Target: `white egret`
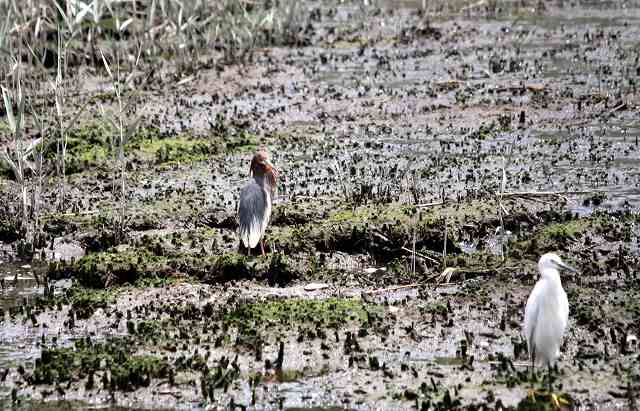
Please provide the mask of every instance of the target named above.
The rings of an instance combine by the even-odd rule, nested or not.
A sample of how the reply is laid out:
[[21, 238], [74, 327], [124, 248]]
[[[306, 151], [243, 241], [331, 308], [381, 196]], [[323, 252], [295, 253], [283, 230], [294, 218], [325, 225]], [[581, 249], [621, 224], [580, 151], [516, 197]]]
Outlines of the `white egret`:
[[559, 271], [563, 269], [575, 272], [575, 269], [563, 263], [559, 256], [553, 253], [547, 253], [542, 256], [537, 264], [541, 274], [528, 299], [525, 310], [524, 327], [524, 332], [532, 365], [532, 371], [536, 362], [547, 365], [549, 373], [549, 391], [555, 404], [558, 400], [551, 392], [551, 367], [560, 354], [560, 345], [568, 324], [569, 308], [567, 296], [562, 286], [560, 278]]

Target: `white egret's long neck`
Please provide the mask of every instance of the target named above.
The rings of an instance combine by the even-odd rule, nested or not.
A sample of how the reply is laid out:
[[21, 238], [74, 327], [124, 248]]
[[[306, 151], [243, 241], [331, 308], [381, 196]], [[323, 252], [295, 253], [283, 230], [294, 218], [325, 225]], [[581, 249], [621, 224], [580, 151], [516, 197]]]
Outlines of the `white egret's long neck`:
[[542, 272], [542, 277], [547, 281], [548, 281], [552, 284], [557, 285], [560, 289], [562, 286], [560, 277], [558, 269], [553, 268], [547, 268]]

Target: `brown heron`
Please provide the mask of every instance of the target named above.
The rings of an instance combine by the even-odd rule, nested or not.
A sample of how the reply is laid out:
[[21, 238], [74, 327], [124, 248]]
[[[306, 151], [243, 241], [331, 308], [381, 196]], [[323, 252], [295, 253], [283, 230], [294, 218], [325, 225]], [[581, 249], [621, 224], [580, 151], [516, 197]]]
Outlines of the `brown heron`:
[[256, 247], [258, 243], [260, 243], [262, 255], [265, 255], [263, 237], [270, 218], [272, 207], [272, 200], [275, 192], [278, 174], [277, 169], [269, 162], [268, 153], [264, 150], [258, 150], [251, 161], [249, 174], [252, 179], [241, 189], [238, 209], [239, 219], [239, 233], [241, 241], [247, 249], [249, 256], [251, 249]]

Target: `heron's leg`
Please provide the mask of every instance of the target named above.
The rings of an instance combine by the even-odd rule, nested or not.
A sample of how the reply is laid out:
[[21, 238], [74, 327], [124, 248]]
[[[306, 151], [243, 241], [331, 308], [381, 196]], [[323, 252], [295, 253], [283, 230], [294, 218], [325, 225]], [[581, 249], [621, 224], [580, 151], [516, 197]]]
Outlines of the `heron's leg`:
[[264, 241], [262, 238], [260, 241], [261, 251], [263, 256], [265, 255], [264, 242]]
[[552, 393], [552, 384], [551, 379], [552, 369], [550, 361], [548, 364], [548, 387], [549, 393]]
[[247, 245], [247, 250], [248, 256], [251, 256], [251, 248], [248, 246]]

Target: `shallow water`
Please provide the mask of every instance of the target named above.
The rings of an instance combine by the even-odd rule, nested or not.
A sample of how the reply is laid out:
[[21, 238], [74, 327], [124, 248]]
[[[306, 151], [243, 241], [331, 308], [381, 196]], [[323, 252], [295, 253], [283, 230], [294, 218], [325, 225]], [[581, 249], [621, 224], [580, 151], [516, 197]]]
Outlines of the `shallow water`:
[[42, 295], [43, 287], [38, 285], [37, 276], [41, 276], [44, 272], [44, 267], [27, 263], [22, 263], [16, 262], [14, 263], [0, 263], [0, 284], [3, 286], [0, 289], [0, 309], [6, 310], [23, 303], [38, 295]]

